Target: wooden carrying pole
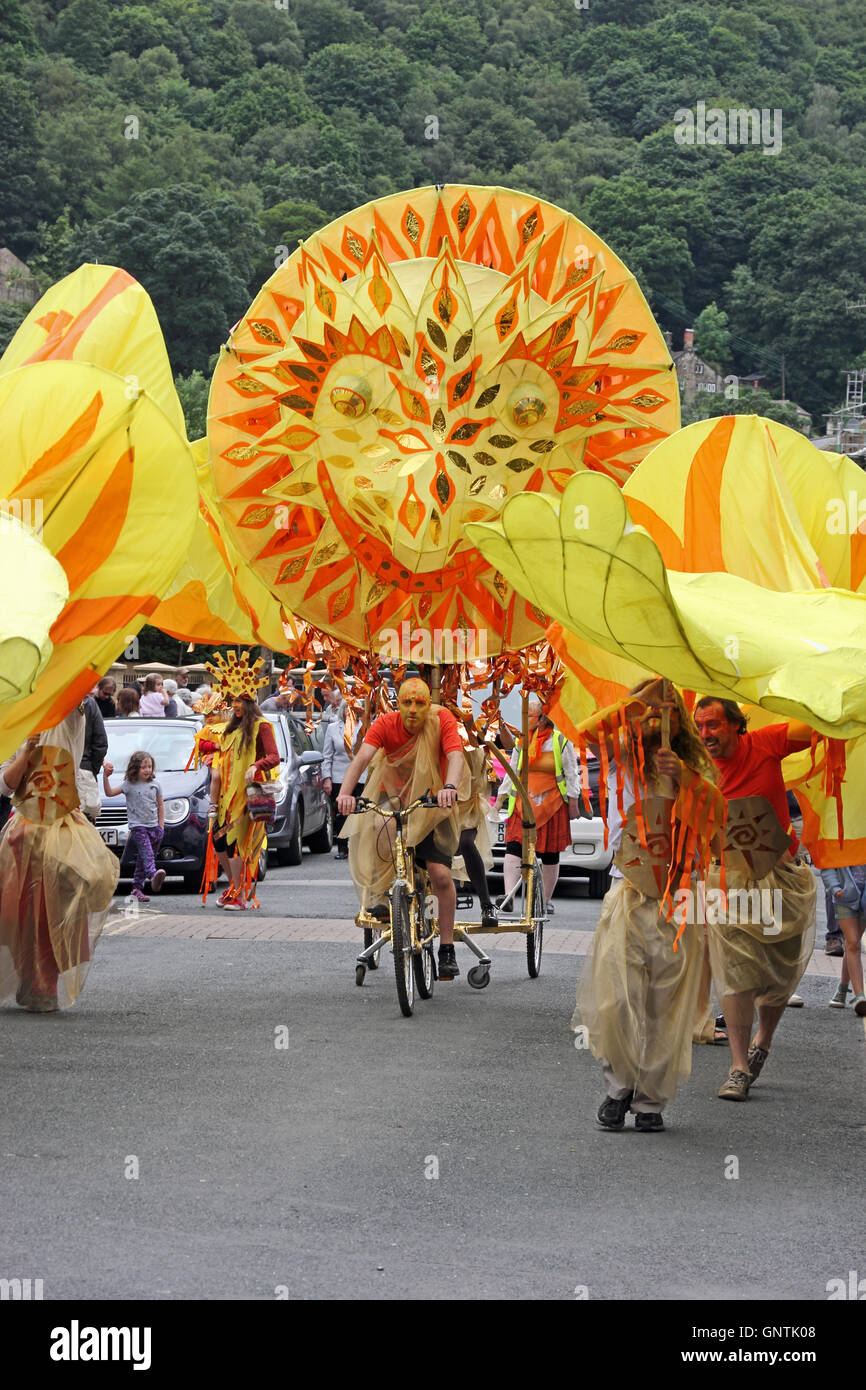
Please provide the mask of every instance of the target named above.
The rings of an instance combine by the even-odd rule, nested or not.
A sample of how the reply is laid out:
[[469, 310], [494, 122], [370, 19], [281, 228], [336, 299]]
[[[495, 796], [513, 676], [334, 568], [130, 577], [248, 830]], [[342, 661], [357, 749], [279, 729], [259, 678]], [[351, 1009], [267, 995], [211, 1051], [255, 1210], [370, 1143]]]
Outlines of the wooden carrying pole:
[[[669, 702], [671, 697], [670, 684], [667, 679], [662, 678], [663, 704], [661, 719], [661, 750], [670, 751], [670, 706]], [[667, 776], [660, 776], [658, 780], [659, 794], [667, 798], [672, 798], [676, 796], [676, 789], [671, 778]]]
[[[522, 810], [522, 865], [528, 864], [528, 849], [534, 846], [537, 832], [534, 811], [528, 792], [529, 766], [529, 716], [528, 712], [529, 700], [528, 693], [524, 687], [521, 692], [522, 706], [522, 747], [524, 751], [521, 784], [519, 788]], [[527, 869], [523, 868], [524, 881], [527, 877]]]

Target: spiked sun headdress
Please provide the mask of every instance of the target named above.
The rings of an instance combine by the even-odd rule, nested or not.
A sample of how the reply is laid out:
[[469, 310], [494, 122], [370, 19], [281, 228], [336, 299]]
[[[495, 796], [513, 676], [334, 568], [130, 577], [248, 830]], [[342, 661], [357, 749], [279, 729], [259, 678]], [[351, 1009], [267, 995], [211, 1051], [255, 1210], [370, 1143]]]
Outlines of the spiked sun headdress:
[[236, 652], [230, 650], [227, 660], [219, 653], [214, 654], [214, 663], [205, 663], [213, 679], [214, 690], [220, 692], [224, 700], [232, 700], [238, 698], [246, 698], [256, 702], [257, 692], [260, 687], [268, 684], [268, 678], [262, 674], [264, 663], [263, 658], [258, 658], [251, 665], [248, 651], [244, 651], [239, 659]]

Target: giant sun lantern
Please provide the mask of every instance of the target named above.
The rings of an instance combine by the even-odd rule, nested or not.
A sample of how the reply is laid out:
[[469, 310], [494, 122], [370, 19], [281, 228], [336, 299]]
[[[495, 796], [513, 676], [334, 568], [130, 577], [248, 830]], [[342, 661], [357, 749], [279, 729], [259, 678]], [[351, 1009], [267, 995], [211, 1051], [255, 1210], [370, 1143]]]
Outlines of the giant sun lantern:
[[244, 556], [284, 607], [358, 651], [373, 651], [385, 630], [457, 631], [482, 633], [488, 655], [541, 640], [548, 616], [521, 597], [465, 536], [466, 523], [494, 521], [507, 499], [522, 491], [560, 493], [574, 473], [587, 468], [606, 473], [621, 485], [649, 449], [679, 426], [678, 386], [664, 340], [634, 279], [607, 246], [577, 219], [548, 203], [508, 190], [452, 185], [389, 196], [336, 221], [301, 246], [272, 276], [232, 333], [213, 376], [208, 427], [211, 464], [221, 509]]

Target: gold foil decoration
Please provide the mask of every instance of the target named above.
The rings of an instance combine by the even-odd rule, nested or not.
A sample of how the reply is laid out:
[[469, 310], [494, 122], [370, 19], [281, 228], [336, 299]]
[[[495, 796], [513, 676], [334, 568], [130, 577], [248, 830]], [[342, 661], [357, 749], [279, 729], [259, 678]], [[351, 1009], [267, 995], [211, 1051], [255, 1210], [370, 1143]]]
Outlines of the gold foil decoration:
[[525, 245], [531, 239], [536, 229], [538, 222], [538, 213], [533, 211], [525, 219], [522, 231], [522, 240]]
[[493, 401], [501, 389], [501, 383], [498, 383], [485, 389], [480, 395], [475, 404], [475, 409], [483, 409]]
[[455, 403], [458, 403], [468, 391], [471, 384], [473, 375], [471, 371], [466, 371], [455, 384], [453, 388], [453, 399]]
[[279, 346], [283, 346], [283, 341], [270, 325], [259, 321], [249, 320], [251, 328], [266, 342]]
[[348, 230], [346, 236], [346, 243], [352, 256], [359, 264], [363, 262], [364, 258], [364, 247], [362, 243], [355, 234]]
[[429, 337], [436, 347], [443, 351], [447, 350], [447, 339], [441, 327], [433, 319], [428, 318], [426, 322], [427, 332]]
[[337, 541], [328, 544], [312, 556], [311, 564], [315, 567], [318, 567], [329, 562], [341, 548], [341, 542]]
[[270, 389], [267, 384], [245, 375], [243, 375], [233, 380], [232, 385], [239, 391], [249, 395], [253, 395], [266, 393], [270, 393]]
[[417, 217], [411, 207], [407, 211], [404, 220], [404, 228], [409, 238], [416, 246], [420, 235], [420, 225]]
[[607, 346], [608, 351], [622, 352], [633, 345], [638, 341], [639, 335], [635, 333], [623, 333], [614, 338]]
[[277, 583], [283, 583], [295, 578], [303, 571], [307, 562], [307, 556], [301, 556], [285, 562], [280, 568], [277, 579]]
[[470, 329], [459, 337], [455, 346], [453, 354], [453, 360], [455, 363], [463, 357], [470, 347], [473, 339], [473, 330]]
[[471, 206], [465, 194], [458, 207], [456, 220], [460, 232], [463, 233], [468, 225], [471, 215]]

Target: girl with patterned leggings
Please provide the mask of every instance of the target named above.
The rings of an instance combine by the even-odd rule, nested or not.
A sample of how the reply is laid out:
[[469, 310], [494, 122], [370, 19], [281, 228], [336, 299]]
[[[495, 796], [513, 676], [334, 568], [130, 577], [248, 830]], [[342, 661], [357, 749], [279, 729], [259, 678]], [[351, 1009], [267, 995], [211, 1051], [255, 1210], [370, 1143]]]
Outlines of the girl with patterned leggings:
[[125, 795], [130, 834], [137, 851], [131, 896], [142, 902], [150, 901], [144, 891], [145, 881], [150, 879], [152, 891], [159, 892], [166, 876], [165, 871], [156, 869], [155, 858], [164, 835], [164, 806], [160, 787], [155, 778], [155, 764], [151, 754], [138, 750], [131, 755], [124, 780], [120, 787], [112, 787], [108, 779], [114, 771], [113, 765], [107, 762], [103, 766], [103, 789], [107, 796]]

